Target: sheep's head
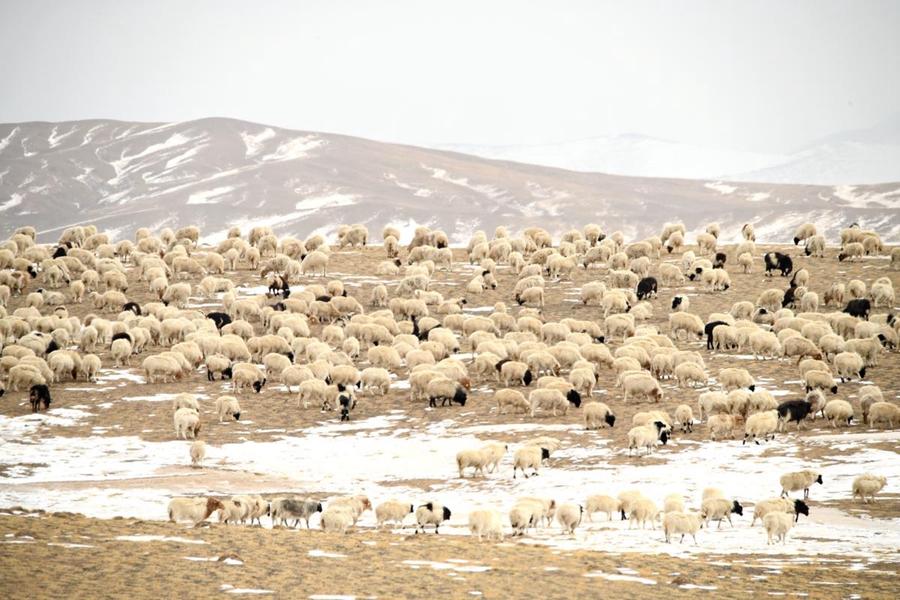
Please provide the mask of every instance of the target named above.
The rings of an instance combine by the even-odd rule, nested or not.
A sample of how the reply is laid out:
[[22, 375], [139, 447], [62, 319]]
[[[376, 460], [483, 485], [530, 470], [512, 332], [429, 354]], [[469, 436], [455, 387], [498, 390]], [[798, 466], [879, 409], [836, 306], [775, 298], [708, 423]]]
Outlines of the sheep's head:
[[615, 423], [616, 419], [615, 415], [611, 413], [608, 413], [605, 418], [605, 421], [609, 427], [613, 427]]
[[743, 516], [743, 508], [741, 504], [736, 500], [734, 500], [733, 503], [732, 510], [731, 512], [736, 514], [740, 516]]
[[567, 400], [577, 408], [581, 406], [582, 400], [580, 393], [572, 388], [567, 394]]
[[550, 457], [550, 453], [549, 449], [542, 447], [541, 448], [541, 460], [548, 460]]
[[443, 507], [443, 520], [446, 521], [450, 519], [451, 517], [451, 511], [447, 506]]
[[526, 387], [530, 385], [533, 380], [533, 375], [529, 368], [525, 373], [523, 377], [523, 382]]
[[823, 484], [823, 479], [821, 474], [819, 474], [819, 475], [815, 481], [815, 483]]
[[807, 504], [802, 500], [794, 500], [794, 507], [797, 518], [801, 514], [806, 515], [804, 516], [809, 516], [809, 508]]
[[257, 381], [252, 384], [253, 389], [256, 393], [260, 393], [262, 388], [264, 384], [264, 382]]

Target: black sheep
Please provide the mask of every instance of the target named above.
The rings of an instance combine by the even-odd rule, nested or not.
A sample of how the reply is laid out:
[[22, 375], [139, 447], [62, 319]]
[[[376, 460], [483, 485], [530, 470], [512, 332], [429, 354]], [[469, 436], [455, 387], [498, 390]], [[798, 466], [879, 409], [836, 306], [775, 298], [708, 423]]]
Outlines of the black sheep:
[[813, 412], [813, 408], [811, 404], [805, 400], [790, 400], [780, 404], [777, 409], [779, 417], [780, 425], [779, 429], [791, 422], [796, 422], [798, 426], [798, 430], [802, 428], [802, 420]]
[[30, 389], [29, 396], [33, 413], [38, 412], [41, 404], [43, 404], [45, 410], [47, 410], [51, 403], [51, 398], [48, 386], [44, 384], [38, 384], [32, 386]]
[[771, 271], [777, 270], [781, 272], [781, 276], [786, 277], [790, 275], [793, 269], [792, 259], [787, 255], [777, 252], [764, 254], [764, 259], [766, 268], [765, 273], [766, 276], [771, 276]]
[[123, 307], [123, 311], [132, 311], [135, 315], [140, 316], [142, 315], [142, 310], [139, 304], [134, 302], [127, 302]]
[[795, 522], [798, 522], [800, 514], [802, 514], [808, 517], [809, 515], [809, 508], [807, 504], [802, 500], [796, 499], [794, 502]]
[[339, 400], [341, 408], [341, 421], [350, 421], [350, 412], [355, 405], [355, 402], [351, 396], [341, 394], [339, 397]]
[[716, 253], [713, 268], [721, 269], [725, 268], [725, 264], [727, 260], [727, 254], [720, 252]]
[[797, 298], [796, 297], [796, 290], [799, 289], [795, 286], [791, 286], [785, 293], [782, 303], [782, 308], [792, 307], [796, 305]]
[[871, 301], [866, 298], [860, 298], [849, 301], [843, 312], [864, 320], [868, 320], [868, 317], [871, 310]]
[[228, 314], [221, 312], [213, 312], [206, 314], [207, 318], [213, 320], [217, 329], [220, 330], [226, 325], [232, 323], [232, 319]]
[[646, 277], [640, 281], [637, 287], [637, 297], [639, 301], [652, 296], [658, 296], [658, 285], [657, 280], [653, 277]]

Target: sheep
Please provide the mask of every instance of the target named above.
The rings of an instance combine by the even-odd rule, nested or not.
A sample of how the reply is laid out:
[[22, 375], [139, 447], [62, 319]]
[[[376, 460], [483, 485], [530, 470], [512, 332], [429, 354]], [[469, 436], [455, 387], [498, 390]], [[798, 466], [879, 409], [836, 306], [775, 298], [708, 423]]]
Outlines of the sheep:
[[715, 441], [718, 434], [726, 434], [734, 440], [733, 430], [737, 424], [737, 420], [741, 417], [727, 414], [715, 414], [710, 416], [707, 422], [711, 440]]
[[490, 463], [492, 459], [492, 455], [487, 449], [470, 449], [461, 451], [456, 454], [456, 461], [460, 478], [464, 478], [464, 469], [470, 467], [474, 469], [473, 475], [474, 477], [480, 472], [483, 478], [484, 474], [484, 470]]
[[765, 276], [771, 276], [771, 271], [780, 271], [782, 277], [786, 277], [790, 275], [793, 270], [793, 266], [792, 259], [787, 255], [777, 252], [772, 252], [764, 255], [765, 268]]
[[502, 517], [499, 511], [493, 510], [479, 509], [471, 512], [468, 521], [468, 526], [472, 535], [476, 537], [479, 543], [485, 536], [488, 540], [495, 539], [500, 542], [504, 539]]
[[96, 381], [97, 375], [98, 375], [102, 365], [99, 357], [94, 354], [86, 354], [82, 360], [82, 372], [86, 379], [90, 381]]
[[869, 502], [868, 497], [874, 503], [876, 494], [884, 488], [887, 482], [886, 477], [872, 474], [862, 474], [854, 479], [852, 486], [852, 497], [854, 501], [859, 496], [865, 504]]
[[254, 365], [247, 363], [237, 363], [232, 368], [233, 377], [232, 380], [232, 388], [235, 393], [240, 393], [243, 388], [248, 387], [253, 389], [256, 393], [260, 393], [262, 388], [268, 382], [264, 372]]
[[204, 521], [215, 512], [224, 509], [224, 505], [220, 500], [210, 497], [197, 497], [195, 498], [174, 498], [168, 504], [167, 511], [170, 522], [191, 521], [195, 526]]
[[517, 499], [516, 506], [530, 505], [534, 507], [531, 513], [534, 517], [534, 521], [533, 525], [536, 527], [542, 524], [551, 525], [557, 510], [557, 505], [555, 500], [551, 498], [531, 497], [524, 497]]
[[782, 346], [776, 335], [770, 331], [761, 331], [752, 332], [749, 337], [749, 342], [751, 351], [757, 360], [768, 357], [773, 358], [780, 357], [783, 352]]
[[877, 402], [883, 402], [884, 400], [881, 390], [878, 386], [867, 386], [860, 389], [859, 394], [859, 402], [862, 413], [862, 423], [868, 423], [868, 415], [871, 405]]
[[766, 515], [763, 519], [763, 524], [767, 533], [767, 544], [771, 545], [780, 541], [784, 544], [786, 543], [786, 535], [793, 526], [794, 521], [789, 514], [778, 512], [774, 512]]
[[692, 433], [693, 428], [694, 416], [691, 407], [686, 404], [680, 404], [675, 411], [675, 422], [681, 424], [682, 433]]
[[611, 521], [613, 513], [617, 511], [618, 505], [618, 501], [610, 496], [606, 495], [591, 495], [587, 497], [584, 506], [584, 510], [588, 517], [589, 521], [593, 522], [592, 515], [597, 512], [605, 513], [607, 517], [607, 521]]
[[758, 446], [759, 443], [758, 438], [761, 434], [767, 442], [770, 436], [774, 439], [775, 434], [779, 421], [779, 413], [777, 409], [775, 410], [762, 411], [749, 416], [746, 420], [745, 425], [745, 434], [742, 445], [746, 444], [748, 438], [752, 438]]
[[844, 400], [831, 400], [824, 406], [824, 418], [830, 421], [833, 428], [837, 428], [837, 424], [846, 422], [847, 426], [850, 426], [854, 411], [852, 405], [848, 402]]
[[632, 449], [638, 449], [638, 454], [641, 447], [647, 447], [647, 454], [652, 454], [652, 447], [659, 443], [666, 444], [668, 439], [668, 431], [665, 424], [659, 420], [652, 424], [635, 427], [628, 432], [629, 456], [631, 456]]
[[417, 524], [415, 532], [418, 535], [420, 528], [424, 535], [426, 526], [431, 525], [435, 526], [435, 534], [439, 533], [439, 528], [440, 524], [450, 519], [452, 515], [451, 510], [447, 507], [434, 502], [429, 502], [416, 508], [416, 518]]
[[606, 426], [613, 427], [617, 418], [605, 403], [597, 402], [590, 402], [584, 405], [584, 422], [586, 430], [597, 429]]
[[433, 408], [437, 406], [437, 401], [441, 400], [441, 407], [448, 403], [451, 405], [455, 402], [461, 406], [465, 406], [467, 399], [467, 394], [464, 388], [460, 383], [445, 377], [440, 376], [429, 381], [426, 387], [426, 393], [429, 400], [429, 406]]
[[701, 366], [691, 362], [685, 362], [674, 367], [673, 373], [680, 387], [695, 387], [695, 383], [703, 386], [707, 384], [708, 379], [705, 371]]
[[755, 381], [747, 370], [738, 368], [726, 368], [719, 371], [719, 382], [725, 390], [731, 390], [743, 388], [748, 388], [751, 392], [755, 390]]
[[191, 434], [191, 438], [196, 439], [201, 426], [199, 413], [191, 408], [180, 408], [175, 411], [173, 418], [174, 422], [175, 434], [177, 439], [187, 439], [188, 432]]
[[[319, 250], [315, 250], [309, 252], [301, 262], [300, 270], [303, 275], [306, 275], [310, 273], [314, 274], [320, 271], [322, 278], [326, 276], [327, 268], [329, 260], [329, 255]], [[309, 249], [309, 244], [307, 244], [307, 248]]]
[[399, 371], [401, 364], [401, 357], [395, 348], [387, 346], [380, 345], [370, 347], [367, 352], [367, 360], [375, 367], [383, 368], [392, 371]]
[[221, 396], [216, 401], [215, 405], [219, 420], [220, 423], [229, 418], [234, 418], [235, 421], [239, 420], [241, 415], [241, 410], [238, 402], [236, 398], [232, 396]]
[[200, 440], [196, 440], [190, 444], [190, 454], [192, 462], [192, 466], [197, 467], [202, 467], [202, 463], [206, 455], [206, 442]]
[[355, 527], [359, 518], [365, 511], [373, 509], [371, 503], [368, 497], [364, 495], [356, 495], [352, 496], [339, 497], [332, 499], [328, 506], [329, 509], [335, 509], [339, 508], [345, 510], [350, 514], [352, 521], [352, 525]]
[[821, 475], [818, 471], [806, 469], [801, 471], [786, 473], [780, 477], [780, 483], [782, 487], [782, 497], [787, 497], [790, 492], [804, 490], [803, 499], [806, 500], [809, 496], [809, 489], [813, 483], [823, 484], [823, 480]]
[[559, 506], [556, 513], [556, 517], [557, 521], [561, 526], [565, 532], [574, 535], [575, 528], [581, 523], [584, 510], [583, 506], [567, 503]]
[[834, 381], [834, 379], [830, 372], [814, 370], [806, 372], [804, 379], [805, 387], [807, 392], [814, 390], [828, 390], [833, 394], [837, 394], [838, 388]]
[[222, 508], [219, 509], [219, 523], [237, 523], [243, 520], [245, 512], [249, 510], [249, 506], [243, 505], [242, 501], [237, 497], [234, 499], [222, 501]]
[[670, 337], [674, 340], [679, 340], [681, 332], [685, 332], [688, 338], [692, 334], [699, 338], [703, 338], [705, 326], [703, 322], [698, 316], [691, 313], [683, 312], [677, 312], [669, 315]]
[[647, 498], [637, 498], [632, 504], [628, 513], [628, 517], [630, 521], [629, 529], [632, 529], [636, 524], [639, 525], [640, 529], [644, 529], [647, 522], [651, 523], [651, 529], [655, 529], [655, 522], [659, 517], [660, 511], [657, 505]]
[[375, 507], [376, 525], [377, 529], [382, 529], [386, 523], [392, 523], [395, 525], [401, 525], [406, 516], [414, 512], [414, 505], [396, 500], [392, 499], [381, 503]]
[[314, 514], [323, 512], [323, 506], [320, 502], [310, 499], [293, 499], [277, 498], [272, 501], [271, 508], [271, 515], [273, 527], [280, 525], [288, 525], [293, 519], [295, 528], [302, 520], [306, 521], [307, 528], [310, 529], [310, 519]]
[[803, 500], [786, 498], [773, 498], [757, 502], [754, 507], [754, 515], [750, 526], [754, 526], [757, 519], [763, 520], [768, 515], [774, 513], [782, 513], [794, 516], [794, 522], [798, 521], [801, 514], [809, 517], [809, 507]]
[[530, 416], [534, 418], [536, 409], [540, 407], [544, 410], [551, 410], [556, 417], [557, 409], [561, 411], [563, 415], [567, 414], [570, 404], [574, 404], [576, 408], [580, 407], [581, 401], [580, 397], [573, 389], [565, 396], [561, 390], [544, 388], [533, 390], [529, 395], [528, 399], [531, 406]]
[[506, 388], [496, 391], [495, 398], [498, 404], [498, 414], [504, 414], [504, 409], [508, 407], [512, 407], [515, 413], [531, 411], [531, 404], [522, 393], [516, 390]]
[[843, 247], [842, 252], [838, 254], [838, 260], [842, 262], [843, 260], [848, 259], [855, 262], [857, 258], [865, 256], [865, 248], [862, 243], [856, 242], [851, 242]]
[[666, 512], [663, 518], [663, 524], [664, 538], [666, 543], [671, 543], [671, 536], [681, 534], [680, 543], [683, 543], [685, 535], [691, 535], [694, 541], [697, 546], [696, 535], [703, 523], [701, 514], [695, 512], [687, 513], [680, 511], [667, 512]]
[[736, 500], [730, 500], [722, 498], [713, 498], [702, 501], [700, 514], [704, 521], [704, 524], [708, 527], [710, 521], [714, 520], [718, 522], [717, 529], [721, 528], [722, 519], [728, 519], [729, 525], [733, 526], [730, 515], [731, 513], [743, 516], [743, 506]]
[[[845, 342], [844, 347], [844, 352], [855, 353], [862, 357], [866, 367], [877, 366], [877, 359], [878, 355], [886, 351], [884, 345], [888, 338], [883, 333], [878, 335], [863, 339], [850, 339]], [[864, 371], [860, 371], [860, 377], [865, 377]], [[835, 361], [838, 361], [836, 356]]]
[[46, 385], [48, 381], [38, 368], [32, 365], [24, 364], [21, 363], [9, 369], [7, 384], [11, 391], [18, 391], [21, 389], [29, 389], [35, 385]]
[[805, 400], [791, 400], [781, 403], [777, 409], [779, 422], [778, 431], [783, 431], [785, 426], [791, 422], [796, 422], [798, 426], [798, 430], [802, 429], [802, 421], [808, 416], [813, 414], [814, 408], [811, 403]]
[[636, 400], [641, 400], [646, 399], [650, 401], [660, 402], [663, 398], [663, 392], [658, 382], [653, 377], [648, 374], [639, 373], [624, 380], [623, 384], [624, 392], [623, 402], [628, 403], [629, 398]]
[[543, 460], [550, 458], [550, 451], [546, 447], [527, 445], [515, 451], [514, 458], [514, 479], [516, 478], [517, 470], [521, 469], [526, 478], [530, 477], [525, 471], [526, 468], [530, 468], [534, 471], [531, 476], [536, 476]]
[[868, 423], [871, 428], [882, 422], [886, 422], [888, 428], [893, 429], [893, 423], [896, 421], [900, 422], [900, 408], [896, 405], [886, 402], [875, 402], [870, 406], [868, 416]]
[[342, 534], [346, 533], [352, 524], [353, 518], [350, 510], [343, 507], [334, 507], [328, 506], [322, 513], [320, 519], [320, 527], [325, 531], [341, 533]]
[[200, 412], [200, 406], [195, 395], [188, 393], [178, 393], [173, 400], [173, 411], [177, 411], [181, 408], [187, 408], [192, 409], [198, 413]]
[[[498, 374], [498, 380], [502, 382], [507, 387], [513, 384], [521, 385], [526, 387], [530, 385], [533, 380], [533, 376], [532, 371], [526, 363], [506, 359], [502, 359], [496, 363], [495, 368]], [[547, 355], [555, 364], [555, 372], [558, 372], [559, 367], [558, 363], [551, 356]], [[532, 363], [540, 359], [539, 353], [535, 353]], [[538, 366], [544, 366], [539, 363]]]
[[32, 408], [32, 412], [34, 413], [38, 412], [41, 404], [43, 404], [44, 410], [48, 410], [51, 403], [51, 398], [48, 386], [44, 384], [37, 384], [32, 386], [29, 391], [29, 398]]
[[823, 357], [822, 353], [813, 342], [802, 337], [791, 337], [782, 341], [782, 356], [789, 359], [796, 356], [798, 359], [797, 364], [805, 358], [812, 358], [821, 361]]

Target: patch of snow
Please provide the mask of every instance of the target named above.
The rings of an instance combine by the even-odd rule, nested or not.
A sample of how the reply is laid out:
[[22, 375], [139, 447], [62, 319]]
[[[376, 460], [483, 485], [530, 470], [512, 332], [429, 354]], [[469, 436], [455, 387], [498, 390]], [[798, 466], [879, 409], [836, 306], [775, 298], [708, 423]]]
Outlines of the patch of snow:
[[78, 126], [74, 126], [71, 130], [61, 135], [57, 135], [58, 127], [54, 127], [51, 132], [48, 139], [49, 144], [50, 148], [54, 148], [58, 146], [64, 139], [70, 136], [78, 130]]
[[856, 208], [881, 208], [900, 209], [900, 189], [887, 192], [875, 193], [877, 192], [866, 192], [856, 193], [857, 186], [844, 185], [834, 187], [834, 196], [849, 203], [852, 206]]
[[188, 205], [195, 204], [217, 204], [223, 200], [222, 196], [233, 191], [235, 188], [231, 186], [225, 186], [199, 192], [191, 194], [187, 202]]
[[197, 544], [204, 545], [209, 543], [201, 540], [194, 540], [177, 537], [171, 537], [159, 535], [132, 535], [130, 536], [118, 536], [114, 539], [117, 541], [126, 541], [143, 542], [160, 541], [180, 543]]
[[246, 147], [245, 157], [251, 157], [259, 153], [262, 149], [266, 141], [276, 136], [275, 131], [270, 128], [266, 128], [261, 132], [256, 134], [252, 134], [245, 132], [239, 133]]
[[4, 203], [0, 204], [0, 212], [3, 212], [22, 204], [22, 201], [24, 196], [20, 194], [11, 194], [10, 199]]
[[2, 152], [5, 148], [9, 146], [10, 143], [15, 136], [19, 132], [20, 128], [16, 127], [4, 138], [0, 139], [0, 152]]
[[737, 190], [737, 187], [731, 186], [723, 183], [721, 181], [717, 182], [704, 183], [704, 187], [714, 190], [726, 195], [730, 194]]
[[328, 195], [324, 196], [306, 198], [295, 205], [295, 210], [308, 211], [313, 211], [325, 208], [334, 208], [348, 206], [355, 204], [355, 200], [360, 196], [353, 194], [349, 194], [333, 193]]
[[325, 141], [312, 135], [300, 136], [281, 143], [273, 153], [263, 156], [261, 160], [268, 161], [282, 161], [298, 159], [307, 157], [310, 151], [323, 145]]

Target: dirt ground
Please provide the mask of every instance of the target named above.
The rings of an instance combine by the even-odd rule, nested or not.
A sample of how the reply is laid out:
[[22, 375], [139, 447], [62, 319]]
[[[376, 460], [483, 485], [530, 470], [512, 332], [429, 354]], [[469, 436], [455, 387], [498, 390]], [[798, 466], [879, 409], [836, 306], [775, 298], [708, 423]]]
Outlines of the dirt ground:
[[[896, 562], [862, 566], [856, 559], [839, 556], [796, 556], [786, 561], [745, 554], [686, 558], [617, 554], [614, 547], [593, 552], [565, 552], [519, 542], [477, 544], [467, 537], [394, 535], [367, 530], [344, 536], [313, 532], [218, 526], [193, 530], [162, 522], [90, 519], [70, 514], [13, 514], [0, 512], [0, 597], [19, 598], [146, 598], [175, 593], [199, 598], [238, 589], [263, 589], [289, 596], [563, 598], [600, 594], [615, 598], [657, 591], [652, 584], [596, 576], [601, 573], [649, 579], [673, 596], [707, 594], [716, 598], [780, 595], [820, 598], [896, 598], [900, 593]], [[128, 398], [187, 392], [205, 394], [202, 437], [211, 446], [241, 442], [251, 430], [256, 442], [299, 433], [309, 426], [338, 422], [338, 413], [296, 408], [296, 398], [270, 384], [259, 394], [241, 394], [241, 405], [253, 424], [246, 427], [219, 427], [211, 405], [217, 396], [231, 392], [229, 382], [208, 382], [203, 368], [175, 384], [149, 384], [113, 379], [95, 385], [67, 380], [52, 386], [53, 408], [110, 403], [81, 425], [62, 427], [42, 424], [33, 437], [136, 436], [151, 443], [173, 440], [170, 404]], [[770, 250], [789, 251], [797, 268], [809, 269], [809, 289], [822, 295], [833, 280], [862, 279], [869, 287], [877, 277], [888, 276], [900, 290], [900, 271], [890, 271], [886, 255], [854, 263], [838, 262], [834, 247], [824, 259], [803, 257], [802, 246], [758, 246], [753, 274], [730, 268], [732, 288], [708, 295], [690, 281], [682, 288], [661, 288], [649, 323], [667, 333], [671, 299], [677, 293], [692, 295], [690, 311], [704, 318], [713, 311], [728, 312], [733, 302], [756, 299], [768, 287], [787, 288], [789, 279], [764, 277], [761, 254]], [[491, 393], [499, 387], [495, 379], [476, 380], [464, 410], [455, 407], [432, 410], [409, 401], [408, 390], [392, 389], [385, 397], [362, 395], [353, 420], [378, 416], [401, 407], [409, 416], [403, 425], [414, 432], [449, 417], [464, 425], [532, 423], [529, 415], [498, 415]], [[665, 399], [660, 405], [624, 405], [612, 371], [602, 372], [596, 388], [607, 392], [594, 398], [608, 403], [618, 415], [617, 427], [590, 433], [590, 439], [609, 438], [611, 447], [625, 448], [633, 414], [641, 410], [664, 409], [671, 415], [680, 403], [696, 407], [697, 392], [664, 381]], [[381, 282], [374, 269], [385, 258], [382, 247], [334, 251], [326, 278], [305, 278], [295, 288], [340, 277], [369, 313], [371, 288]], [[458, 249], [453, 273], [436, 272], [430, 287], [448, 297], [466, 296], [468, 310], [505, 301], [509, 313], [517, 312], [512, 293], [517, 277], [510, 268], [498, 267], [498, 288], [480, 295], [465, 294], [465, 284], [476, 272]], [[713, 377], [724, 367], [741, 367], [774, 380], [769, 384], [792, 392], [778, 400], [803, 396], [795, 361], [755, 361], [707, 351], [702, 341], [679, 341], [677, 347], [700, 351]], [[578, 302], [577, 290], [588, 281], [606, 281], [606, 269], [577, 270], [573, 281], [547, 282], [544, 318], [548, 321], [569, 317], [603, 322], [601, 309]], [[900, 496], [895, 485], [874, 504], [835, 500], [824, 504], [868, 519], [900, 518]], [[888, 400], [896, 401], [900, 380], [900, 354], [883, 354], [867, 379], [880, 386]], [[10, 418], [31, 413], [26, 392], [8, 391], [0, 400], [0, 414]], [[837, 398], [849, 399], [858, 411], [851, 432], [865, 432], [855, 400], [859, 382], [840, 383]], [[156, 300], [132, 270], [127, 298], [142, 304]], [[117, 536], [154, 535], [205, 541], [204, 546], [172, 541], [124, 541]], [[260, 286], [260, 276], [246, 267], [228, 275], [239, 285]], [[844, 451], [821, 444], [803, 446], [806, 459], [813, 460]], [[573, 410], [563, 417], [539, 416], [541, 424], [580, 424], [582, 411]], [[91, 313], [114, 319], [87, 303], [66, 305], [70, 314], [82, 318]], [[833, 432], [825, 422], [807, 422], [796, 437]], [[239, 557], [243, 564], [185, 561], [184, 557]], [[612, 464], [648, 464], [658, 457], [630, 457], [619, 453]], [[200, 488], [226, 474], [197, 470], [194, 481]], [[134, 375], [141, 375], [140, 360], [165, 348], [151, 347], [131, 359]], [[696, 426], [687, 439], [708, 441], [705, 424]], [[191, 479], [179, 477], [172, 490], [190, 494]], [[511, 444], [534, 435], [512, 430], [503, 438]], [[569, 444], [582, 444], [586, 438], [562, 431], [558, 434]], [[897, 453], [899, 443], [885, 440], [877, 447]], [[333, 558], [309, 555], [315, 549], [344, 556]], [[262, 474], [253, 474], [276, 489], [279, 482]], [[105, 370], [113, 367], [108, 351], [101, 352]], [[23, 305], [23, 297], [12, 298], [8, 312]], [[612, 351], [619, 347], [621, 340], [607, 340]], [[490, 569], [482, 572], [464, 568], [481, 565]], [[661, 260], [680, 260], [681, 255], [664, 255]], [[411, 563], [425, 560], [452, 567]], [[331, 489], [305, 491], [327, 495]], [[193, 299], [207, 306], [217, 301]], [[0, 485], [8, 475], [0, 469]], [[218, 309], [203, 305], [203, 313]], [[421, 481], [423, 491], [433, 482]], [[435, 473], [436, 482], [447, 474]]]

